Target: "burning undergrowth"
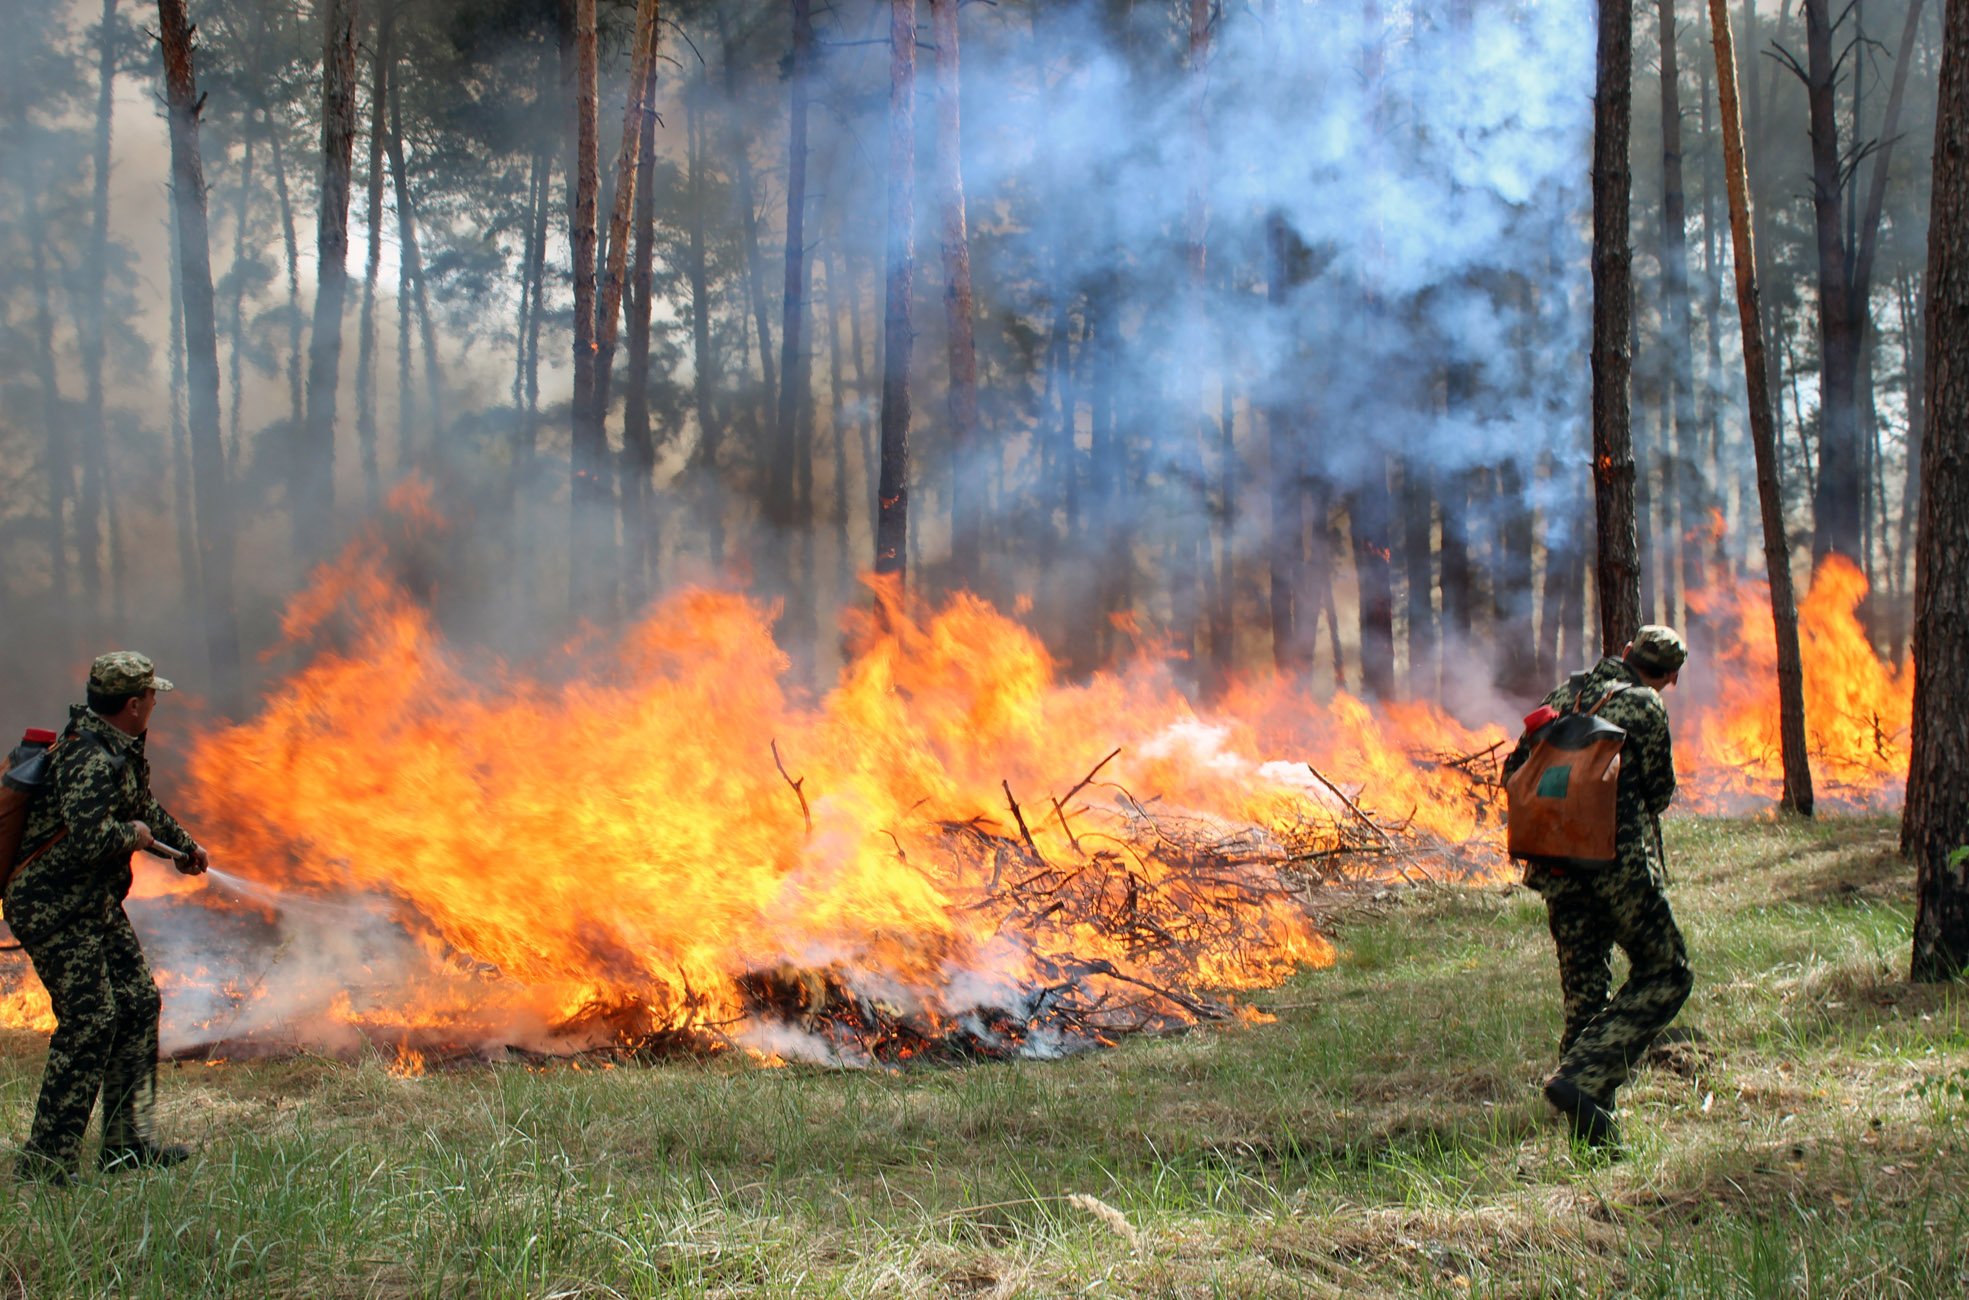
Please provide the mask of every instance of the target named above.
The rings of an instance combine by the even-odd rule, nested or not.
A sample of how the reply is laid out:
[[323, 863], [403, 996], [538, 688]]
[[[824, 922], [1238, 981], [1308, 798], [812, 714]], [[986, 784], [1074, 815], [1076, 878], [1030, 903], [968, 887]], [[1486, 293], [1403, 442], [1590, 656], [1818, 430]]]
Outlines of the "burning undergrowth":
[[[468, 1055], [743, 1051], [761, 1060], [861, 1064], [1063, 1053], [1249, 1013], [1236, 997], [1332, 959], [1306, 904], [1337, 880], [1493, 879], [1505, 873], [1494, 768], [1508, 739], [1502, 727], [1468, 728], [1430, 705], [1315, 698], [1284, 681], [1243, 682], [1201, 713], [1154, 662], [1065, 682], [1030, 632], [970, 596], [925, 613], [877, 591], [877, 610], [849, 629], [849, 662], [823, 693], [791, 688], [769, 610], [736, 594], [697, 590], [671, 596], [618, 638], [584, 637], [556, 663], [520, 666], [450, 647], [395, 573], [404, 540], [368, 539], [321, 573], [285, 621], [296, 664], [250, 721], [198, 735], [172, 801], [224, 868], [199, 881], [146, 869], [131, 907], [165, 989], [165, 1051], [208, 1058], [306, 1049], [343, 1055], [382, 1050], [412, 1064]], [[1700, 701], [1677, 731], [1700, 761], [1686, 783], [1775, 780], [1748, 751], [1769, 701], [1757, 694], [1754, 620], [1722, 701]], [[1835, 582], [1806, 602], [1808, 683], [1830, 649], [1850, 651], [1853, 604]], [[46, 1028], [46, 999], [16, 959], [0, 1023]], [[396, 524], [411, 538], [441, 525], [409, 499]], [[1875, 683], [1890, 710], [1903, 679]]]
[[[1465, 770], [1417, 766], [1404, 755], [1428, 744], [1474, 752], [1502, 737], [1373, 711], [1355, 701], [1257, 693], [1220, 715], [1201, 717], [1156, 665], [1064, 683], [1032, 634], [969, 596], [927, 616], [879, 593], [879, 610], [850, 630], [855, 652], [830, 690], [810, 696], [789, 688], [767, 609], [734, 594], [690, 590], [668, 599], [616, 641], [589, 639], [531, 671], [452, 649], [393, 574], [395, 548], [372, 538], [325, 571], [286, 616], [299, 664], [250, 721], [199, 735], [173, 801], [225, 870], [198, 882], [149, 871], [134, 907], [166, 989], [167, 1052], [402, 1049], [419, 1054], [740, 1048], [762, 1058], [858, 1063], [1063, 1052], [1236, 1014], [1235, 994], [1331, 959], [1303, 904], [1312, 883], [1348, 872], [1494, 870], [1493, 815]], [[46, 1023], [31, 990], [17, 990], [11, 1023]], [[412, 508], [401, 517], [406, 531], [442, 526]]]

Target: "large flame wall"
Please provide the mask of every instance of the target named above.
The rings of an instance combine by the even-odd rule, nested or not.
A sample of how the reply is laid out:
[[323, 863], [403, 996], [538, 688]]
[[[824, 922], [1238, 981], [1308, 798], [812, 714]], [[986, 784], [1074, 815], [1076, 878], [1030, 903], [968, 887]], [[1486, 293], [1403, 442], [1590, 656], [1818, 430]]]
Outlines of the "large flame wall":
[[[289, 610], [286, 634], [311, 655], [248, 721], [198, 738], [180, 813], [230, 869], [291, 899], [342, 900], [352, 925], [386, 915], [423, 957], [376, 988], [336, 993], [326, 1013], [344, 1028], [451, 1027], [468, 1041], [546, 1032], [633, 1011], [637, 1025], [742, 1025], [742, 979], [759, 970], [833, 969], [937, 1016], [1033, 983], [1059, 947], [1130, 972], [1138, 954], [1111, 933], [1069, 925], [1043, 942], [1020, 930], [996, 884], [1015, 834], [1045, 860], [1070, 863], [1102, 838], [1132, 854], [1150, 891], [1169, 868], [1144, 809], [1254, 838], [1261, 874], [1280, 857], [1276, 838], [1316, 813], [1338, 824], [1363, 812], [1503, 869], [1496, 800], [1448, 757], [1499, 745], [1505, 727], [1466, 728], [1425, 703], [1372, 707], [1343, 693], [1321, 702], [1278, 680], [1243, 683], [1201, 715], [1153, 664], [1066, 683], [1031, 633], [970, 596], [920, 618], [878, 590], [878, 610], [850, 632], [855, 652], [833, 687], [813, 698], [790, 691], [768, 610], [736, 594], [687, 590], [663, 602], [618, 640], [584, 639], [544, 676], [445, 647], [428, 613], [391, 580], [386, 546], [361, 543]], [[1670, 699], [1685, 787], [1698, 807], [1720, 808], [1776, 789], [1776, 722], [1769, 608], [1758, 587], [1705, 603], [1713, 663], [1693, 662]], [[1865, 585], [1847, 565], [1824, 568], [1801, 610], [1812, 740], [1823, 780], [1852, 799], [1893, 797], [1905, 768], [1910, 679], [1874, 657], [1854, 616]], [[1289, 895], [1224, 881], [1256, 919], [1236, 945], [1189, 954], [1187, 977], [1217, 987], [1268, 985], [1331, 954]], [[29, 984], [0, 1009], [6, 1023], [47, 1025], [45, 999]], [[1057, 810], [1052, 803], [1116, 749], [1096, 782]], [[1199, 903], [1191, 882], [1169, 896]], [[165, 970], [167, 987], [199, 973]]]

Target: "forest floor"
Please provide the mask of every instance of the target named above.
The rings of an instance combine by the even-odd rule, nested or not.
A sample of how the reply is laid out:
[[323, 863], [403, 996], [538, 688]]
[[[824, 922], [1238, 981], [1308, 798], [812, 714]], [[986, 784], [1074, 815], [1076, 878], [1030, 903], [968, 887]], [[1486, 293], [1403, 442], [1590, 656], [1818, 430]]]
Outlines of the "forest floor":
[[[165, 1066], [159, 1129], [201, 1149], [186, 1166], [46, 1191], [0, 1178], [0, 1295], [323, 1296], [1067, 1295], [1943, 1296], [1969, 1291], [1969, 1022], [1963, 988], [1907, 984], [1911, 882], [1888, 821], [1831, 819], [1815, 825], [1684, 819], [1669, 826], [1674, 902], [1690, 940], [1697, 987], [1679, 1023], [1697, 1031], [1621, 1094], [1628, 1155], [1613, 1163], [1574, 1150], [1537, 1093], [1558, 1033], [1558, 994], [1541, 901], [1523, 889], [1425, 887], [1366, 894], [1334, 915], [1339, 962], [1256, 997], [1277, 1020], [1138, 1042], [1068, 1060], [885, 1072], [767, 1069], [728, 1059], [638, 1067], [482, 1065], [399, 1078], [380, 1060]], [[0, 1132], [24, 1133], [44, 1047], [34, 1035], [0, 1040]]]

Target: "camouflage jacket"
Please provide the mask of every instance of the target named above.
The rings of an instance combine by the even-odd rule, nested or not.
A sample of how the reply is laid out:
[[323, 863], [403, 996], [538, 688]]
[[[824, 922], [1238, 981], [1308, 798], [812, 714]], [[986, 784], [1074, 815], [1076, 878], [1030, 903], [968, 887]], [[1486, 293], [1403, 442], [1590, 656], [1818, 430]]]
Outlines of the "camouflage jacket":
[[[1606, 656], [1582, 678], [1576, 675], [1547, 695], [1543, 702], [1565, 713], [1581, 698], [1588, 710], [1616, 684], [1630, 688], [1612, 696], [1597, 716], [1626, 730], [1616, 797], [1616, 852], [1623, 863], [1646, 865], [1659, 880], [1661, 863], [1658, 818], [1670, 804], [1676, 787], [1668, 713], [1659, 693], [1641, 684], [1640, 676], [1618, 656]], [[1531, 747], [1529, 736], [1522, 736], [1503, 766], [1507, 777], [1527, 761]]]
[[[132, 884], [130, 857], [137, 845], [132, 821], [145, 821], [158, 841], [187, 854], [195, 847], [192, 838], [152, 795], [144, 737], [130, 737], [84, 707], [73, 706], [66, 736], [56, 753], [46, 785], [30, 807], [20, 853], [25, 856], [66, 826], [68, 835], [19, 872], [5, 892], [5, 920], [17, 936], [30, 939], [54, 934], [93, 906], [103, 908], [126, 897]], [[77, 733], [86, 733], [99, 743], [89, 743]]]

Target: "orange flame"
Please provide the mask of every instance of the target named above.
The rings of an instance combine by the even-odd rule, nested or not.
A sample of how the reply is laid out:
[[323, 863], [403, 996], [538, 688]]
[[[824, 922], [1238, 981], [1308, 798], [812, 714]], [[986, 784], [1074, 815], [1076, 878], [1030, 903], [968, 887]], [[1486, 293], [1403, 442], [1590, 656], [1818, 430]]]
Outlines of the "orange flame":
[[[1858, 615], [1869, 586], [1852, 563], [1834, 554], [1822, 562], [1798, 611], [1808, 749], [1815, 785], [1822, 798], [1863, 806], [1897, 803], [1902, 796], [1910, 754], [1913, 665], [1896, 670], [1877, 657]], [[1690, 604], [1715, 627], [1714, 665], [1692, 664], [1683, 677], [1703, 694], [1689, 726], [1692, 758], [1678, 758], [1697, 806], [1713, 812], [1774, 799], [1782, 784], [1774, 624], [1766, 585], [1748, 581], [1730, 589], [1689, 592]]]
[[[311, 1042], [395, 1047], [397, 1073], [415, 1074], [432, 1045], [599, 1041], [692, 1029], [725, 1032], [767, 1062], [808, 1051], [792, 1018], [777, 1029], [757, 1021], [761, 987], [804, 1015], [866, 1019], [871, 1008], [903, 1006], [932, 1026], [1049, 984], [1067, 959], [1133, 986], [1251, 989], [1332, 957], [1291, 893], [1267, 885], [1281, 860], [1325, 861], [1345, 828], [1436, 843], [1435, 860], [1478, 876], [1502, 876], [1501, 801], [1486, 782], [1509, 736], [1501, 726], [1466, 727], [1428, 703], [1370, 705], [1341, 691], [1325, 701], [1275, 677], [1238, 681], [1206, 712], [1187, 701], [1155, 656], [1080, 683], [1065, 682], [1035, 636], [970, 595], [924, 616], [878, 584], [876, 613], [853, 620], [851, 661], [818, 699], [789, 689], [768, 610], [735, 594], [690, 589], [665, 600], [614, 644], [588, 633], [546, 674], [447, 648], [427, 611], [388, 579], [389, 548], [372, 538], [323, 571], [285, 616], [290, 643], [313, 651], [250, 721], [199, 738], [181, 813], [254, 893], [193, 895], [233, 915], [274, 916], [280, 902], [388, 910], [410, 964], [333, 989]], [[1724, 647], [1687, 669], [1674, 710], [1685, 788], [1704, 809], [1776, 793], [1778, 773], [1769, 601], [1748, 587], [1691, 595]], [[1854, 616], [1865, 585], [1849, 565], [1825, 566], [1800, 612], [1813, 752], [1821, 781], [1852, 797], [1890, 796], [1905, 770], [1911, 677], [1877, 661]], [[1037, 859], [1066, 879], [1106, 860], [1144, 918], [1136, 929], [1033, 908], [1005, 886]], [[195, 986], [217, 1010], [196, 1029], [220, 1041], [229, 1017], [268, 1001], [257, 980], [164, 970], [168, 1008]], [[1234, 941], [1155, 947], [1141, 938], [1231, 908], [1249, 919]], [[22, 968], [0, 996], [0, 1025], [50, 1029], [46, 995]], [[1215, 845], [1220, 879], [1185, 874], [1164, 829], [1177, 824]], [[397, 503], [413, 531], [443, 526], [415, 492]], [[140, 872], [139, 895], [162, 895], [168, 873]], [[370, 956], [327, 954], [324, 968], [364, 967]]]

